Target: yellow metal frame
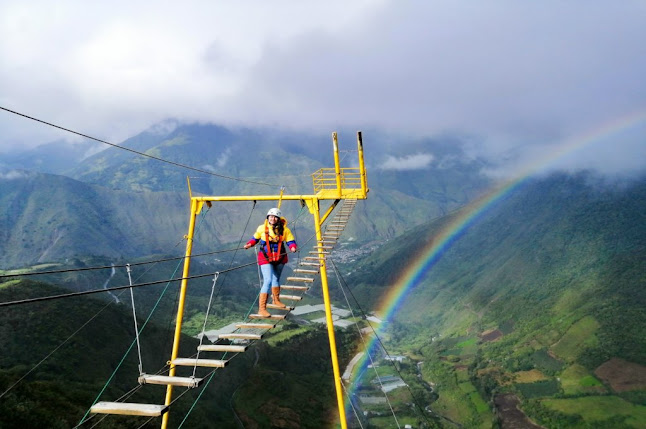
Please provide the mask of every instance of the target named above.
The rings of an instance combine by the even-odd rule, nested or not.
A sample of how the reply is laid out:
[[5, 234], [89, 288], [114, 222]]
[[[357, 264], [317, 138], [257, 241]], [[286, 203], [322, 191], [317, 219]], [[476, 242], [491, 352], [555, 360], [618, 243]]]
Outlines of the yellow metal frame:
[[[322, 226], [334, 209], [342, 199], [366, 199], [368, 191], [367, 179], [363, 157], [363, 145], [361, 131], [357, 134], [359, 168], [340, 168], [337, 132], [333, 132], [333, 141], [335, 168], [323, 168], [312, 174], [314, 195], [285, 195], [282, 188], [279, 195], [225, 196], [193, 196], [189, 186], [191, 205], [184, 266], [179, 298], [174, 340], [170, 361], [178, 357], [187, 286], [187, 279], [189, 274], [196, 216], [201, 212], [204, 203], [210, 207], [213, 202], [238, 201], [275, 201], [296, 200], [306, 204], [314, 219], [315, 234], [318, 242], [322, 241]], [[340, 371], [338, 361], [327, 276], [325, 256], [321, 247], [317, 246], [320, 265], [320, 273], [328, 333], [340, 422], [343, 429], [347, 428]], [[166, 406], [171, 404], [173, 386], [168, 384], [165, 401]], [[321, 214], [320, 200], [333, 200], [332, 204]], [[170, 411], [164, 414], [161, 427], [166, 429]], [[169, 376], [174, 376], [176, 367], [170, 364]]]

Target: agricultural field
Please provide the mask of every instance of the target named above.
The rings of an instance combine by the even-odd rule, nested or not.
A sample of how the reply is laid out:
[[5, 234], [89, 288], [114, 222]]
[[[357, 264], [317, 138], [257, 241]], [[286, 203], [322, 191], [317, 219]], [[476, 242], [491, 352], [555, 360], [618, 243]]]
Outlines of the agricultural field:
[[613, 358], [601, 365], [595, 370], [595, 374], [612, 388], [616, 392], [623, 392], [635, 390], [646, 390], [646, 367], [632, 362], [617, 358]]
[[593, 317], [587, 316], [573, 324], [561, 338], [557, 343], [553, 345], [551, 349], [558, 357], [570, 362], [575, 360], [587, 346], [595, 346], [598, 340], [595, 335], [600, 325]]
[[601, 382], [591, 374], [581, 365], [573, 365], [566, 368], [560, 375], [561, 385], [565, 395], [575, 395], [595, 393], [605, 393], [606, 390]]
[[615, 396], [588, 396], [586, 397], [563, 399], [545, 399], [541, 401], [542, 405], [567, 415], [579, 415], [588, 423], [605, 421], [616, 416], [620, 416], [624, 418], [624, 423], [632, 427], [639, 428], [646, 428], [646, 406], [636, 405]]
[[516, 389], [522, 394], [524, 398], [530, 399], [532, 398], [549, 397], [559, 393], [560, 389], [559, 382], [555, 379], [546, 379], [544, 380], [538, 381], [531, 383], [519, 383], [515, 385]]
[[536, 369], [532, 370], [526, 371], [520, 371], [513, 374], [516, 383], [531, 383], [544, 380], [548, 378], [540, 371]]

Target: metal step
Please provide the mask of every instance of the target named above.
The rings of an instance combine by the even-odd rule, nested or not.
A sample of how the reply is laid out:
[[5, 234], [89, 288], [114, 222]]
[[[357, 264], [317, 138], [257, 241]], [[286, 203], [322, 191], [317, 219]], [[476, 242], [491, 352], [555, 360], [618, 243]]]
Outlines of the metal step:
[[224, 367], [228, 364], [228, 360], [207, 359], [185, 358], [177, 358], [169, 362], [173, 365], [180, 366], [186, 366], [211, 367], [215, 367], [220, 368]]
[[287, 277], [286, 281], [305, 282], [313, 282], [314, 280], [313, 278], [305, 277]]
[[262, 334], [240, 333], [227, 333], [225, 334], [220, 334], [219, 333], [218, 338], [223, 339], [239, 339], [254, 340], [258, 340], [262, 339]]
[[90, 412], [97, 414], [112, 414], [125, 415], [146, 416], [153, 417], [160, 416], [168, 411], [169, 407], [165, 405], [146, 404], [136, 403], [108, 402], [99, 402], [91, 407]]
[[247, 346], [245, 345], [233, 345], [215, 344], [210, 345], [204, 345], [198, 346], [198, 351], [228, 352], [237, 353], [246, 352]]
[[139, 384], [143, 385], [145, 384], [168, 385], [186, 387], [190, 388], [194, 388], [198, 387], [201, 383], [203, 379], [199, 378], [189, 377], [165, 376], [159, 375], [142, 374], [138, 379]]

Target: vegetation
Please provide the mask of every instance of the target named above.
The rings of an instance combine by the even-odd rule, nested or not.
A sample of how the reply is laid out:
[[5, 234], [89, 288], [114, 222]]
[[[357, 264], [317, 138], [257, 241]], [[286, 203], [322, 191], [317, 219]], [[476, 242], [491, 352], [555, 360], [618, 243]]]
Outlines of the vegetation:
[[[619, 188], [597, 183], [588, 175], [573, 176], [556, 175], [546, 179], [529, 182], [494, 206], [437, 260], [409, 293], [408, 298], [395, 315], [389, 330], [392, 340], [389, 345], [408, 351], [424, 361], [424, 379], [436, 384], [439, 397], [432, 408], [442, 416], [470, 427], [491, 424], [493, 417], [477, 413], [485, 407], [468, 397], [472, 384], [484, 403], [492, 403], [494, 396], [506, 392], [519, 395], [527, 415], [549, 427], [602, 426], [610, 421], [636, 428], [635, 422], [625, 416], [639, 411], [634, 407], [628, 412], [600, 406], [598, 414], [586, 415], [584, 411], [571, 412], [575, 408], [539, 407], [548, 398], [575, 398], [608, 393], [607, 398], [623, 399], [623, 393], [597, 377], [594, 371], [611, 358], [620, 358], [635, 365], [636, 371], [646, 372], [646, 320], [644, 311], [646, 300], [646, 221], [646, 188], [643, 182], [635, 182], [629, 187]], [[363, 301], [379, 295], [374, 289], [397, 283], [400, 270], [392, 270], [392, 259], [415, 260], [416, 251], [449, 223], [448, 218], [415, 228], [387, 248], [374, 253], [362, 262], [349, 281]], [[644, 383], [631, 386], [632, 403], [638, 405], [646, 389]], [[467, 381], [461, 375], [465, 367], [469, 369]], [[489, 338], [484, 333], [500, 331]]]
[[[391, 352], [406, 355], [411, 361], [378, 367], [380, 376], [402, 377], [408, 387], [389, 392], [401, 423], [421, 427], [490, 428], [503, 417], [495, 412], [496, 398], [516, 398], [526, 416], [543, 427], [588, 428], [633, 428], [645, 426], [646, 385], [646, 186], [643, 179], [619, 185], [599, 182], [592, 174], [558, 175], [523, 181], [486, 207], [463, 206], [484, 186], [477, 162], [463, 162], [452, 168], [413, 172], [384, 171], [370, 178], [372, 192], [344, 233], [354, 239], [346, 248], [351, 250], [372, 249], [337, 263], [361, 308], [374, 311], [393, 286], [401, 286], [410, 263], [460, 219], [473, 219], [419, 271], [381, 337]], [[13, 277], [0, 284], [0, 302], [129, 284], [124, 268], [111, 269], [131, 262], [135, 284], [179, 277], [180, 260], [150, 266], [133, 264], [184, 254], [187, 214], [185, 179], [177, 170], [110, 149], [66, 171], [74, 178], [36, 172], [0, 182], [0, 273], [106, 266], [105, 270], [42, 276], [36, 282]], [[9, 307], [0, 312], [0, 395], [25, 376], [0, 399], [0, 427], [71, 427], [78, 423], [128, 349], [124, 362], [100, 399], [114, 400], [136, 385], [138, 359], [133, 350], [134, 329], [128, 295], [114, 293]], [[326, 333], [320, 326], [299, 326], [287, 323], [215, 376], [186, 422], [189, 427], [233, 427], [239, 418], [247, 427], [327, 427], [335, 425], [336, 405]], [[256, 148], [265, 175], [278, 175], [284, 168], [285, 151], [263, 152], [259, 146], [238, 143], [258, 136], [202, 126], [182, 126], [160, 137], [145, 132], [127, 142], [131, 147], [188, 164], [215, 163], [226, 155], [229, 160], [220, 173], [246, 177], [258, 175], [258, 165], [248, 163], [248, 150]], [[206, 274], [191, 284], [185, 315], [185, 354], [192, 353], [202, 328], [215, 329], [236, 320], [254, 305], [258, 281], [256, 272], [230, 273], [219, 278], [207, 320], [205, 316], [212, 289], [212, 273], [254, 260], [252, 253], [234, 252], [195, 257], [191, 274]], [[156, 308], [142, 338], [144, 368], [164, 368], [177, 304], [177, 282], [137, 288], [135, 294], [140, 323]], [[238, 248], [248, 218], [252, 226], [264, 216], [264, 208], [233, 202], [201, 213], [193, 253]], [[287, 184], [295, 189], [309, 185], [297, 177], [330, 163], [313, 156], [314, 150], [302, 149], [289, 161], [294, 175]], [[252, 184], [223, 185], [220, 180], [199, 178], [192, 181], [194, 193], [257, 193]], [[339, 329], [336, 337], [342, 366], [349, 361], [358, 341], [355, 332]], [[389, 427], [380, 404], [366, 406], [368, 427]], [[163, 396], [163, 386], [144, 386], [132, 398], [156, 404]], [[171, 425], [176, 428], [198, 395], [191, 392], [178, 401]], [[140, 427], [140, 418], [109, 418], [103, 427]], [[300, 224], [294, 228], [298, 238], [311, 236], [311, 226]], [[362, 387], [369, 393], [372, 375], [366, 373]], [[449, 145], [437, 145], [438, 153], [452, 155]], [[290, 141], [273, 136], [289, 151]], [[333, 298], [343, 303], [340, 291], [333, 291]], [[52, 356], [34, 367], [54, 349]], [[311, 301], [320, 292], [311, 290]]]

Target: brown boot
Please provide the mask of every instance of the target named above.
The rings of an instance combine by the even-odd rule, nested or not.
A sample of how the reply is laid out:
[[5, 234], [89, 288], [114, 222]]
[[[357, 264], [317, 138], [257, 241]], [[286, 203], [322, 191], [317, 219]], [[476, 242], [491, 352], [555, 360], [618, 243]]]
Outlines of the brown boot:
[[286, 305], [281, 302], [280, 302], [279, 298], [280, 292], [280, 286], [276, 286], [278, 287], [272, 287], [272, 296], [273, 304], [278, 307], [282, 308], [286, 308]]
[[266, 305], [268, 297], [268, 293], [260, 293], [259, 298], [259, 306], [258, 315], [262, 317], [267, 318], [271, 316], [271, 315], [266, 309]]

